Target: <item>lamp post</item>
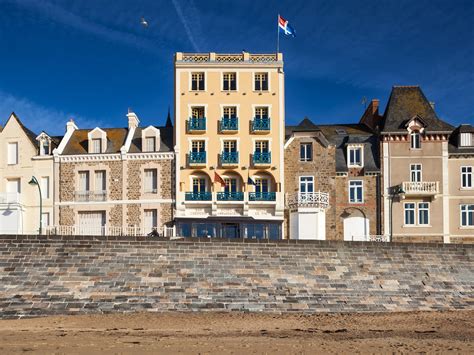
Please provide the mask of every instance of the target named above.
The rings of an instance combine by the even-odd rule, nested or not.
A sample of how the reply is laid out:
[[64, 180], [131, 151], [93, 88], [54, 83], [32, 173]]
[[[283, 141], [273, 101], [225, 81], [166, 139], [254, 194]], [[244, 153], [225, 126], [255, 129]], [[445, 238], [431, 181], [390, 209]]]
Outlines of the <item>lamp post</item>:
[[35, 185], [38, 187], [40, 200], [40, 213], [39, 230], [39, 235], [43, 234], [42, 233], [42, 194], [40, 185], [38, 181], [35, 176], [32, 176], [31, 181], [30, 179], [29, 184], [33, 186]]
[[392, 188], [391, 200], [390, 213], [390, 243], [393, 239], [393, 205], [394, 199], [395, 197], [405, 193], [401, 185], [398, 185]]

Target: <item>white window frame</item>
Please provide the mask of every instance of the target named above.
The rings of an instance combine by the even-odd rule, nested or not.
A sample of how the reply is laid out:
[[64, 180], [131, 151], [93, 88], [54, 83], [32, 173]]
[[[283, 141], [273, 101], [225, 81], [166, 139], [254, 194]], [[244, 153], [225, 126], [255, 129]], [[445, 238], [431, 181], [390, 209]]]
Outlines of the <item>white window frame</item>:
[[[7, 164], [10, 165], [17, 165], [19, 162], [19, 147], [18, 142], [9, 142], [7, 146]], [[12, 150], [13, 148], [13, 152]]]
[[460, 133], [459, 142], [459, 146], [462, 147], [468, 147], [473, 146], [474, 136], [474, 134], [473, 133], [465, 132], [464, 133]]
[[107, 184], [106, 177], [107, 175], [106, 170], [102, 169], [98, 170], [94, 170], [94, 192], [101, 193], [106, 191], [107, 189]]
[[[429, 226], [431, 222], [430, 209], [430, 203], [428, 202], [418, 202], [417, 205], [417, 224], [421, 226]], [[420, 217], [420, 212], [422, 211], [427, 211], [427, 223], [422, 223], [420, 222], [421, 218]], [[424, 205], [425, 204], [428, 206], [426, 207], [420, 207], [420, 205]]]
[[[474, 204], [461, 204], [460, 207], [460, 227], [463, 228], [474, 228], [474, 210], [469, 210], [469, 206], [474, 206]], [[466, 220], [468, 223], [469, 219], [469, 214], [473, 214], [473, 219], [472, 217], [473, 223], [472, 225], [468, 224], [463, 224], [463, 218], [462, 218], [464, 213], [466, 213]], [[465, 212], [464, 210], [465, 207]]]
[[[313, 161], [313, 146], [312, 142], [300, 142], [299, 159], [300, 162], [309, 162]], [[308, 149], [305, 148], [304, 151], [304, 155], [303, 159], [301, 156], [301, 152], [302, 146], [306, 146], [305, 147], [309, 146], [310, 148], [310, 158], [308, 158]]]
[[[422, 164], [420, 163], [413, 163], [415, 164], [410, 164], [410, 182], [422, 182], [423, 180], [422, 168]], [[414, 171], [415, 172], [419, 172], [419, 179], [420, 180], [416, 181], [412, 179]], [[419, 166], [419, 170], [412, 169], [417, 166]]]
[[[145, 233], [147, 233], [151, 232], [154, 227], [158, 230], [158, 210], [156, 209], [144, 209], [143, 214], [144, 219], [143, 220], [144, 225]], [[149, 219], [151, 215], [152, 222], [151, 220], [151, 226], [147, 225], [149, 223], [147, 219], [148, 217]]]
[[45, 199], [49, 199], [50, 197], [50, 180], [49, 176], [44, 176], [40, 178], [40, 180], [42, 196]]
[[[270, 78], [270, 73], [266, 71], [259, 71], [253, 73], [253, 84], [252, 82], [254, 92], [267, 92], [271, 91]], [[267, 78], [267, 90], [257, 90], [256, 87], [255, 82], [256, 84], [256, 76], [262, 74], [266, 74]]]
[[[315, 191], [314, 176], [309, 176], [305, 175], [303, 176], [299, 176], [299, 185], [298, 190], [301, 194], [302, 192], [302, 188], [301, 190], [303, 179], [310, 179], [307, 181], [305, 181], [306, 190], [308, 190], [308, 185], [311, 184], [312, 184], [312, 192], [314, 192]], [[308, 193], [308, 191], [306, 191], [302, 193]]]
[[[414, 150], [418, 150], [421, 149], [421, 136], [420, 132], [416, 131], [414, 131], [410, 133], [410, 149]], [[417, 137], [417, 141], [413, 138], [416, 137]], [[416, 141], [418, 146], [415, 145]]]
[[[403, 211], [404, 226], [416, 226], [416, 213], [417, 215], [416, 208], [416, 203], [414, 202], [405, 202], [403, 206], [404, 206]], [[407, 211], [408, 210], [413, 212], [413, 223], [407, 223], [406, 213]], [[411, 208], [407, 208], [407, 205], [413, 205], [413, 207]]]
[[[351, 168], [363, 168], [364, 166], [364, 150], [362, 145], [348, 145], [347, 150], [348, 167]], [[360, 164], [355, 164], [351, 162], [351, 151], [357, 151], [355, 150], [360, 150]]]
[[[146, 136], [145, 139], [145, 152], [156, 152], [156, 142], [157, 140], [155, 136]], [[152, 147], [150, 147], [150, 142], [152, 142]]]
[[[349, 180], [348, 183], [348, 199], [350, 204], [360, 204], [364, 203], [364, 185], [363, 180]], [[357, 191], [359, 187], [361, 190], [361, 201], [357, 200]], [[355, 191], [355, 196], [354, 194], [355, 200], [351, 202], [351, 190], [354, 189]], [[360, 183], [360, 185], [355, 185], [355, 183]], [[355, 186], [352, 186], [353, 182]]]
[[[474, 185], [473, 181], [474, 179], [473, 167], [471, 166], [461, 166], [460, 170], [461, 174], [461, 188], [464, 189], [473, 189]], [[466, 179], [467, 184], [465, 186], [464, 183], [464, 176]], [[462, 171], [465, 170], [467, 171]]]
[[[100, 138], [92, 138], [91, 141], [92, 146], [91, 153], [94, 154], [98, 154], [102, 153], [102, 139]], [[98, 149], [100, 151], [97, 151], [97, 147]], [[98, 142], [98, 147], [97, 145]]]
[[[226, 92], [237, 92], [239, 88], [238, 83], [238, 72], [229, 71], [225, 71], [221, 73], [221, 91]], [[231, 74], [235, 75], [235, 81], [236, 83], [235, 88], [236, 86], [235, 90], [231, 89], [224, 89], [224, 86], [225, 76], [229, 74]]]
[[42, 212], [41, 218], [42, 220], [42, 226], [43, 228], [49, 226], [51, 221], [50, 220], [50, 212]]
[[144, 193], [151, 194], [157, 194], [158, 182], [158, 170], [155, 168], [149, 168], [144, 169]]
[[[204, 71], [193, 71], [189, 73], [189, 91], [194, 92], [203, 92], [207, 91], [207, 73]], [[194, 74], [203, 74], [204, 84], [204, 88], [203, 90], [199, 89], [195, 90], [192, 89], [193, 75]]]
[[[87, 192], [91, 191], [91, 185], [90, 176], [90, 172], [86, 170], [80, 170], [82, 171], [78, 171], [78, 191], [83, 192]], [[83, 189], [83, 187], [81, 183], [82, 181], [81, 176], [85, 176], [86, 185], [86, 189]]]

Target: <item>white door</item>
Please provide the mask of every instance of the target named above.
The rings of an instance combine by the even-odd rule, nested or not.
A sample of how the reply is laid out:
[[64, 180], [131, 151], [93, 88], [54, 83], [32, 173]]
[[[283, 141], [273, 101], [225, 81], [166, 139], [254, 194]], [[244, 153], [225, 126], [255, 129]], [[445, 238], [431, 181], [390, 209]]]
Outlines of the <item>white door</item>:
[[84, 235], [101, 235], [105, 234], [105, 212], [79, 212], [79, 234]]
[[344, 218], [343, 227], [344, 225], [344, 240], [349, 241], [366, 241], [369, 234], [369, 220], [361, 216], [353, 216]]

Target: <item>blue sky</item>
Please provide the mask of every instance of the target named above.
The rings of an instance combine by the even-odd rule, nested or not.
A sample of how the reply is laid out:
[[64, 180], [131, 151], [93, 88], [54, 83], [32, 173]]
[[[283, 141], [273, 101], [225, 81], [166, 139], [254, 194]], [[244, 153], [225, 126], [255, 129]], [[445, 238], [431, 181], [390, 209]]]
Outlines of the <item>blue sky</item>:
[[[286, 89], [286, 119], [288, 124], [295, 124], [306, 115], [317, 123], [357, 122], [363, 110], [362, 97], [379, 98], [384, 108], [392, 85], [421, 85], [429, 100], [435, 101], [438, 114], [453, 124], [474, 123], [474, 1], [373, 0], [279, 1], [243, 0], [236, 1], [172, 0], [112, 0], [0, 0], [0, 122], [4, 123], [11, 111], [15, 111], [27, 126], [38, 132], [44, 129], [53, 134], [62, 134], [67, 120], [72, 116], [81, 128], [125, 126], [127, 108], [131, 107], [139, 116], [143, 124], [164, 124], [169, 104], [173, 104], [173, 52], [239, 52], [243, 49], [253, 52], [274, 52], [276, 45], [276, 16], [279, 11], [297, 31], [297, 38], [281, 38], [280, 48], [285, 57]], [[145, 16], [150, 25], [147, 29], [140, 26], [140, 16]]]

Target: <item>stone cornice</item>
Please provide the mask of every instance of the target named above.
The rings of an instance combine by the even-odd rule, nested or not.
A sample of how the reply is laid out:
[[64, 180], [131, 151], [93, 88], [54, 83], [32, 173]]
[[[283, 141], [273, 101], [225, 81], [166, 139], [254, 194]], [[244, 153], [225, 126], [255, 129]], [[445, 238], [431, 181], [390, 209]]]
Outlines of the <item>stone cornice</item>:
[[92, 154], [70, 155], [60, 155], [59, 158], [60, 162], [80, 162], [103, 161], [110, 161], [133, 160], [170, 160], [174, 159], [174, 152], [143, 152], [141, 153], [134, 153], [122, 154], [118, 153], [112, 154]]

